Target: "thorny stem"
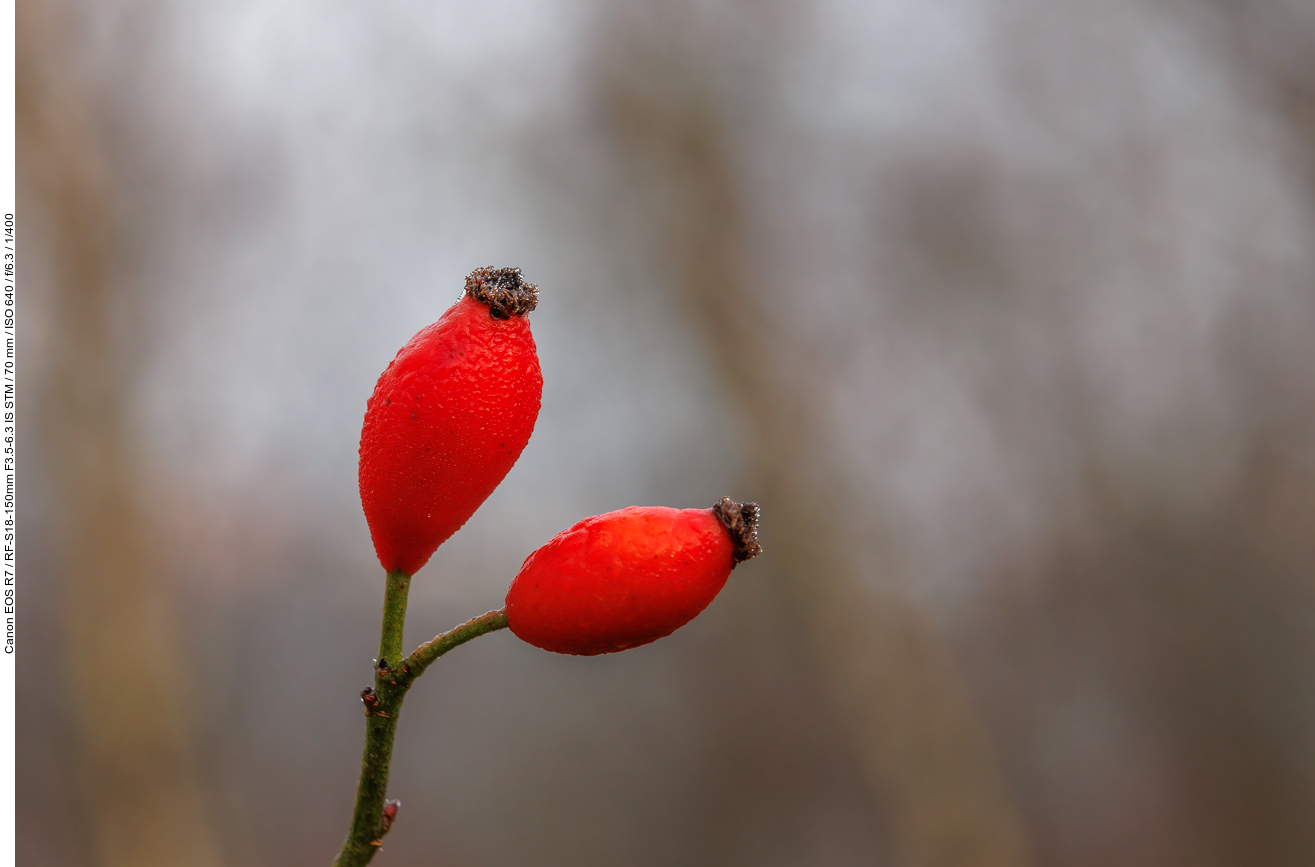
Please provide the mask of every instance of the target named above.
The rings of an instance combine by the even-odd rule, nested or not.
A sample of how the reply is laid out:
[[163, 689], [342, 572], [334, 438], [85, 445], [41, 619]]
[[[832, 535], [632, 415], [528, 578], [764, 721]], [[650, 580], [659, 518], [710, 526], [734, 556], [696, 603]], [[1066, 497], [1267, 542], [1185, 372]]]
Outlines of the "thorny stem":
[[361, 692], [366, 718], [366, 737], [354, 815], [349, 835], [333, 867], [362, 867], [370, 862], [397, 814], [396, 803], [385, 800], [396, 727], [403, 700], [411, 684], [435, 660], [450, 650], [476, 637], [508, 626], [505, 610], [490, 611], [426, 642], [408, 657], [402, 658], [402, 639], [410, 577], [400, 572], [390, 572], [388, 576], [383, 612], [379, 658], [376, 664], [374, 687]]

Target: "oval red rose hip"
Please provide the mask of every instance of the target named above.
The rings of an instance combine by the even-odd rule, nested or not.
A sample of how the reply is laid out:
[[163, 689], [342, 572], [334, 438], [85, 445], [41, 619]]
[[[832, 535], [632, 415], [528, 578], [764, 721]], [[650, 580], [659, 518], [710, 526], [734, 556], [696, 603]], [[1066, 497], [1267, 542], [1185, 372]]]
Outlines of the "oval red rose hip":
[[544, 650], [577, 655], [594, 655], [637, 647], [668, 635], [700, 613], [721, 590], [735, 565], [760, 552], [756, 537], [758, 506], [724, 499], [711, 509], [678, 509], [663, 507], [633, 507], [586, 519], [557, 535], [529, 557], [511, 584], [506, 599], [507, 625], [519, 638]]
[[529, 440], [540, 408], [542, 377], [527, 316], [537, 303], [537, 287], [523, 281], [519, 268], [481, 268], [467, 277], [464, 296], [437, 321], [414, 336], [383, 372], [367, 405], [360, 444], [359, 480], [362, 503], [378, 557], [386, 570], [412, 575], [426, 563], [437, 547], [460, 528], [506, 476]]

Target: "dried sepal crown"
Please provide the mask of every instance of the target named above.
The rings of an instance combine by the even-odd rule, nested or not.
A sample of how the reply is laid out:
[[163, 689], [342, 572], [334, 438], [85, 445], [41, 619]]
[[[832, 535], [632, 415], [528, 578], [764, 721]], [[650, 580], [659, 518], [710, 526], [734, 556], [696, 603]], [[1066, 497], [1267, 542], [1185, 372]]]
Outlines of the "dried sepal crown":
[[534, 310], [537, 305], [539, 291], [537, 285], [525, 282], [520, 268], [509, 267], [503, 268], [485, 267], [474, 270], [465, 280], [465, 292], [476, 300], [488, 306], [492, 317], [498, 319], [508, 319], [512, 316], [522, 316]]
[[757, 503], [737, 503], [728, 497], [724, 497], [712, 507], [714, 513], [729, 533], [733, 544], [732, 567], [761, 553], [762, 549], [757, 537], [757, 532], [761, 509]]

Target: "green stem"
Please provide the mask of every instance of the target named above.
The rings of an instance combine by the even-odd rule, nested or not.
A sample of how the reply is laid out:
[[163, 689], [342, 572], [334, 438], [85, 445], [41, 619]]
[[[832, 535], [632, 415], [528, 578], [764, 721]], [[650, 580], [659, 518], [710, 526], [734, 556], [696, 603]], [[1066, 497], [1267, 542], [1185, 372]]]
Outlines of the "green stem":
[[508, 627], [506, 609], [497, 609], [476, 617], [421, 645], [405, 660], [403, 668], [406, 673], [408, 683], [421, 675], [430, 664], [450, 650], [484, 634]]
[[387, 576], [387, 585], [383, 613], [378, 664], [382, 668], [384, 662], [400, 662], [403, 654], [403, 632], [406, 614], [410, 577], [403, 572], [390, 572]]
[[385, 817], [386, 792], [397, 723], [404, 697], [411, 684], [436, 659], [453, 648], [483, 634], [507, 627], [505, 610], [492, 611], [471, 620], [423, 644], [410, 656], [402, 659], [402, 639], [410, 577], [400, 572], [388, 573], [381, 632], [380, 651], [375, 674], [375, 686], [362, 692], [366, 718], [366, 737], [354, 816], [349, 835], [333, 867], [362, 867], [370, 862], [392, 823], [392, 815]]

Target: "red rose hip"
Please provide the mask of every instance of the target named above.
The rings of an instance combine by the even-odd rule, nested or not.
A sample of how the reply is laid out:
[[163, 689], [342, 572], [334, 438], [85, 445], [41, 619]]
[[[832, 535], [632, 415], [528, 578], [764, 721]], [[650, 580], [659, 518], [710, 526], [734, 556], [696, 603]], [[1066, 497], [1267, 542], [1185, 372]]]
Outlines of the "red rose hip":
[[738, 504], [726, 498], [710, 509], [677, 509], [662, 507], [633, 507], [586, 519], [559, 534], [528, 557], [510, 586], [506, 599], [507, 625], [520, 639], [546, 650], [577, 655], [594, 655], [633, 648], [667, 636], [699, 614], [721, 590], [735, 565], [761, 552], [756, 537], [759, 508], [754, 503]]
[[383, 372], [367, 404], [359, 452], [359, 484], [363, 508], [378, 557], [386, 570], [412, 575], [426, 563], [437, 547], [460, 528], [505, 477], [529, 440], [540, 408], [542, 377], [527, 317], [537, 303], [537, 287], [525, 283], [518, 268], [481, 268], [467, 277], [464, 296], [437, 321], [412, 337]]

